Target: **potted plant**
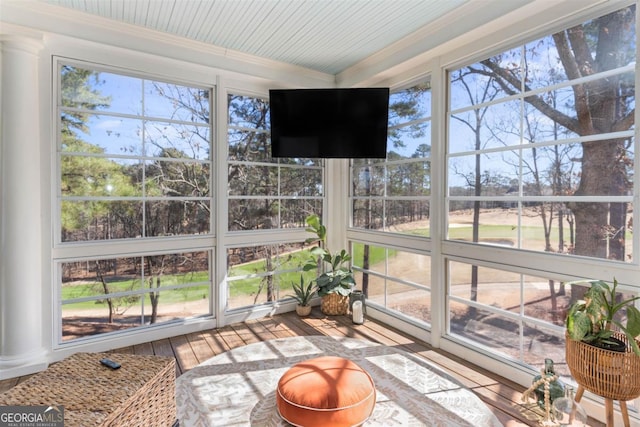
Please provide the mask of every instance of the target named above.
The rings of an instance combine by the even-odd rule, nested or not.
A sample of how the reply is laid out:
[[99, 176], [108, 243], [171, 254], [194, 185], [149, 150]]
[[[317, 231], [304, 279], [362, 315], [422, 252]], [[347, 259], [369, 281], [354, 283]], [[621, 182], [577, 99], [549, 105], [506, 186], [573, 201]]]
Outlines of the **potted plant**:
[[[635, 339], [640, 333], [640, 311], [634, 306], [634, 302], [640, 299], [640, 297], [633, 297], [618, 302], [616, 297], [618, 281], [614, 278], [612, 286], [601, 280], [586, 281], [591, 285], [586, 292], [583, 299], [576, 301], [569, 309], [566, 320], [567, 333], [571, 339], [584, 342], [610, 350], [625, 351], [625, 341], [614, 337], [615, 328], [626, 336], [626, 341], [636, 355], [640, 356], [640, 349]], [[617, 316], [622, 309], [626, 309], [626, 323], [622, 322]], [[583, 283], [585, 282], [572, 282], [572, 284]]]
[[304, 280], [303, 275], [300, 275], [300, 284], [292, 283], [292, 288], [294, 292], [294, 295], [289, 295], [292, 297], [299, 303], [296, 307], [296, 311], [299, 316], [307, 316], [310, 314], [312, 307], [310, 303], [316, 292], [312, 281], [305, 284]]
[[318, 243], [318, 245], [310, 250], [312, 257], [303, 268], [306, 272], [320, 267], [321, 272], [316, 279], [317, 293], [321, 298], [321, 311], [325, 314], [332, 315], [347, 314], [349, 306], [349, 295], [355, 287], [354, 275], [350, 265], [351, 257], [345, 249], [334, 253], [326, 248], [326, 241], [327, 231], [317, 215], [312, 215], [306, 218], [307, 230], [316, 235], [307, 239], [305, 243]]
[[[592, 280], [573, 282], [569, 284], [589, 283], [590, 287], [586, 292], [583, 299], [576, 301], [569, 309], [566, 320], [566, 362], [575, 381], [583, 388], [608, 399], [623, 401], [634, 399], [640, 395], [640, 353], [639, 342], [635, 337], [640, 335], [640, 311], [633, 305], [640, 297], [632, 297], [619, 301], [617, 291], [618, 281], [614, 278], [612, 285], [602, 280]], [[626, 321], [621, 319], [622, 310], [626, 310]], [[580, 388], [577, 394], [581, 396]], [[621, 343], [620, 348], [615, 347]]]

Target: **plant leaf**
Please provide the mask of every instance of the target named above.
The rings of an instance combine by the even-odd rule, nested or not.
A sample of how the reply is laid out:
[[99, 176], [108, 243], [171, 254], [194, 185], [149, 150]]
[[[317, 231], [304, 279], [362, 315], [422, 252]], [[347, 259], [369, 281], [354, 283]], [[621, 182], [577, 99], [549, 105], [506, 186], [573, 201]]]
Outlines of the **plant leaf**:
[[312, 232], [314, 232], [319, 228], [320, 224], [320, 220], [318, 215], [309, 215], [306, 219], [306, 223], [313, 229]]
[[567, 331], [570, 337], [575, 340], [579, 341], [583, 340], [588, 336], [592, 329], [592, 324], [591, 319], [588, 314], [583, 311], [577, 311], [570, 316], [572, 323], [567, 327]]
[[313, 256], [319, 256], [324, 257], [327, 253], [328, 252], [324, 249], [320, 247], [316, 246], [311, 249], [310, 252]]
[[633, 337], [637, 337], [640, 333], [640, 310], [634, 306], [628, 306], [626, 314], [627, 316], [627, 323], [626, 328], [629, 334]]
[[316, 268], [318, 267], [316, 262], [314, 260], [313, 262], [309, 262], [304, 265], [303, 266], [303, 271], [310, 271], [318, 269]]
[[629, 344], [632, 348], [634, 353], [638, 356], [640, 356], [640, 349], [635, 339], [629, 341]]

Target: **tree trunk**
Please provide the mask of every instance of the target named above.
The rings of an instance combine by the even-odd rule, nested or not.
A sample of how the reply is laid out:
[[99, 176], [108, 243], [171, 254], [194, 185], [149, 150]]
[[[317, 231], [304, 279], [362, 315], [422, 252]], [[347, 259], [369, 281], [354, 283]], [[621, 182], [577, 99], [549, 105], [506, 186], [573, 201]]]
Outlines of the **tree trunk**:
[[[481, 206], [480, 201], [476, 200], [473, 202], [472, 241], [475, 243], [479, 242], [479, 226], [480, 210]], [[478, 266], [474, 264], [471, 271], [471, 278], [470, 301], [477, 301], [478, 287]], [[482, 184], [480, 177], [481, 166], [480, 155], [476, 155], [475, 189], [475, 195], [480, 197]], [[469, 309], [469, 314], [470, 318], [475, 318], [477, 313], [476, 307], [470, 306]], [[475, 138], [479, 138], [478, 132]]]
[[550, 294], [551, 302], [551, 307], [552, 321], [554, 324], [557, 322], [558, 318], [557, 298], [555, 290], [555, 284], [554, 280], [549, 280], [548, 282]]
[[[369, 269], [370, 265], [370, 245], [365, 244], [363, 248], [363, 269], [365, 270]], [[369, 276], [367, 272], [363, 272], [362, 279], [362, 291], [364, 295], [368, 298]]]
[[[627, 65], [633, 56], [630, 52], [633, 48], [625, 38], [629, 28], [635, 24], [635, 5], [599, 18], [588, 25], [579, 25], [552, 35], [558, 55], [568, 79], [576, 80]], [[629, 77], [622, 75], [614, 75], [573, 85], [575, 117], [550, 104], [541, 96], [529, 95], [524, 100], [547, 116], [555, 123], [583, 137], [630, 130], [634, 125], [634, 103], [629, 101], [632, 88], [621, 80]], [[626, 227], [623, 208], [614, 206], [612, 211], [607, 203], [597, 202], [573, 202], [567, 204], [573, 213], [572, 221], [575, 228], [570, 230], [575, 238], [571, 253], [589, 257], [624, 259], [624, 236]], [[624, 140], [583, 141], [579, 187], [573, 195], [586, 197], [619, 196], [628, 194], [627, 173], [628, 162], [625, 158]], [[522, 81], [497, 61], [486, 60], [481, 63], [487, 67], [507, 94], [514, 95], [521, 90]], [[612, 233], [617, 233], [617, 241], [608, 241]], [[526, 90], [530, 89], [525, 81]]]
[[[625, 11], [611, 14], [597, 20], [598, 28], [596, 54], [593, 59], [587, 45], [588, 38], [582, 25], [568, 29], [567, 34], [573, 53], [565, 50], [560, 56], [569, 76], [574, 78], [576, 73], [582, 76], [613, 69], [623, 65], [621, 55], [611, 54], [619, 51], [623, 40], [624, 30], [631, 8]], [[626, 171], [623, 160], [624, 152], [623, 140], [614, 140], [583, 142], [582, 172], [580, 183], [576, 195], [595, 196], [616, 196], [625, 194]], [[619, 104], [619, 75], [573, 86], [580, 135], [585, 136], [615, 131], [625, 112], [621, 111]], [[575, 254], [580, 255], [619, 259], [624, 247], [624, 220], [615, 219], [617, 226], [621, 221], [622, 242], [614, 242], [610, 247], [608, 238], [614, 225], [609, 221], [609, 206], [603, 203], [572, 203], [576, 221], [576, 235]]]
[[[266, 277], [267, 283], [267, 301], [270, 302], [275, 301], [274, 283], [272, 274]], [[265, 260], [266, 266], [266, 271], [271, 272], [275, 270], [273, 263], [272, 254], [273, 254], [271, 245], [267, 245], [266, 248]]]
[[[150, 292], [149, 294], [152, 310], [150, 321], [150, 324], [155, 324], [157, 321], [158, 310], [159, 298], [159, 292]], [[154, 279], [152, 276], [149, 280], [149, 288], [154, 290]], [[155, 289], [159, 288], [161, 284], [160, 281], [160, 277], [156, 277], [155, 284]]]
[[[589, 142], [583, 143], [582, 173], [579, 188], [574, 195], [622, 195], [618, 182], [626, 180], [620, 174], [620, 168], [612, 167], [612, 160], [619, 158], [618, 154], [620, 141], [607, 141]], [[612, 225], [609, 220], [609, 204], [594, 202], [573, 202], [568, 204], [575, 216], [575, 254], [606, 259], [614, 256], [609, 250], [609, 239]], [[618, 248], [616, 252], [621, 252]], [[624, 225], [620, 226], [624, 229]]]
[[[104, 294], [109, 296], [110, 291], [107, 283], [104, 277], [103, 269], [100, 261], [96, 261], [96, 274], [99, 281], [101, 282]], [[112, 299], [107, 297], [106, 300], [108, 308], [108, 323], [113, 323], [114, 305]]]

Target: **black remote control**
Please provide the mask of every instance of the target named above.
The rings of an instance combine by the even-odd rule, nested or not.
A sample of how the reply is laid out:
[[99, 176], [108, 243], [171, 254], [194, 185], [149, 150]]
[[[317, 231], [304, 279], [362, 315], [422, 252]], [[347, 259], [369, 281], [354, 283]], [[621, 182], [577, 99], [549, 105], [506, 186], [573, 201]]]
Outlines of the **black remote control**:
[[114, 370], [120, 368], [121, 366], [120, 364], [108, 358], [104, 358], [100, 360], [100, 363]]

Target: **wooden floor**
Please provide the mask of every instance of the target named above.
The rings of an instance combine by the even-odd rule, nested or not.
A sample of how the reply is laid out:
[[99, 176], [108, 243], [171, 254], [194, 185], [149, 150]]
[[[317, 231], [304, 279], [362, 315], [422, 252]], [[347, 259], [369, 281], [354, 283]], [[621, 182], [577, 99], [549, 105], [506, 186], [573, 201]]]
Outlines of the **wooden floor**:
[[[176, 357], [177, 364], [177, 376], [214, 356], [236, 347], [276, 338], [310, 335], [320, 335], [343, 336], [364, 339], [386, 345], [390, 345], [424, 358], [445, 370], [476, 394], [493, 412], [506, 427], [525, 426], [539, 426], [542, 419], [542, 411], [531, 401], [523, 403], [521, 399], [524, 388], [504, 378], [472, 365], [460, 358], [432, 348], [427, 344], [378, 322], [369, 319], [362, 325], [353, 325], [347, 316], [323, 316], [316, 307], [310, 316], [303, 318], [298, 317], [295, 312], [262, 319], [233, 324], [222, 328], [184, 335], [114, 350], [120, 353], [152, 354]], [[26, 378], [22, 377], [8, 380], [0, 381], [0, 392], [7, 390]], [[592, 420], [591, 427], [602, 427], [604, 424]]]

